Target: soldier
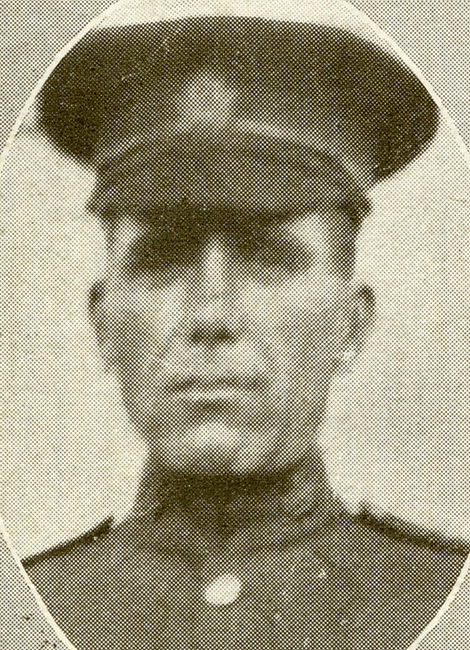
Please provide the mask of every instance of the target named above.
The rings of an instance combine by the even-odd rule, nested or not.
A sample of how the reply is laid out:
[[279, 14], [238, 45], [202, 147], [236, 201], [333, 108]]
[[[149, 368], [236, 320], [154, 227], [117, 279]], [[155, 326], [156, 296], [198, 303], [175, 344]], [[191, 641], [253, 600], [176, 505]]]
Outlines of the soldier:
[[349, 514], [329, 489], [315, 437], [324, 415], [330, 382], [350, 357], [358, 353], [373, 317], [374, 294], [353, 277], [355, 239], [361, 222], [370, 210], [368, 190], [418, 156], [432, 140], [438, 126], [438, 109], [421, 82], [390, 53], [346, 31], [318, 25], [247, 18], [204, 17], [95, 30], [82, 39], [58, 65], [41, 91], [41, 130], [63, 152], [96, 171], [96, 183], [88, 207], [100, 217], [109, 243], [105, 276], [90, 291], [90, 313], [107, 367], [118, 376], [129, 417], [149, 445], [149, 458], [134, 511], [122, 524], [109, 521], [78, 539], [25, 561], [24, 565], [54, 619], [78, 649], [247, 649], [397, 650], [407, 648], [442, 606], [464, 565], [467, 549], [461, 544], [437, 538], [396, 521]]

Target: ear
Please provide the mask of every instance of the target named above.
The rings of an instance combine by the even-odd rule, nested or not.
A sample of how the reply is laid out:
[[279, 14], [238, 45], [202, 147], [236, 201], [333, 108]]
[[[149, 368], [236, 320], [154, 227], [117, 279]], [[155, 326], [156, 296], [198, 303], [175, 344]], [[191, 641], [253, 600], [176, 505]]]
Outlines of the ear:
[[343, 370], [350, 370], [352, 361], [359, 355], [375, 320], [375, 296], [373, 290], [366, 285], [352, 286], [351, 305], [349, 317], [349, 331], [344, 343], [340, 364]]
[[88, 300], [88, 309], [91, 322], [93, 326], [104, 364], [107, 371], [113, 370], [114, 362], [111, 347], [111, 341], [109, 336], [108, 325], [106, 321], [103, 305], [106, 287], [105, 282], [102, 280], [94, 283], [89, 291]]

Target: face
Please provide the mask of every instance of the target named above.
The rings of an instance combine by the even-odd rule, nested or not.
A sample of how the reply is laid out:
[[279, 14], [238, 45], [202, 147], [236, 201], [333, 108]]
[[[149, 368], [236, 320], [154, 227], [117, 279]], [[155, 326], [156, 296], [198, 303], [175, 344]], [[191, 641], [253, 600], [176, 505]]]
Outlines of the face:
[[108, 271], [100, 295], [93, 305], [93, 314], [105, 359], [119, 377], [126, 407], [135, 425], [148, 442], [153, 458], [170, 471], [216, 475], [275, 471], [298, 459], [310, 445], [324, 414], [329, 385], [344, 353], [359, 338], [358, 309], [362, 294], [335, 256], [336, 239], [333, 224], [340, 224], [340, 216], [325, 211], [291, 215], [288, 219], [229, 214], [215, 208], [202, 211], [186, 207], [174, 208], [164, 214], [124, 215], [116, 221], [110, 242]]

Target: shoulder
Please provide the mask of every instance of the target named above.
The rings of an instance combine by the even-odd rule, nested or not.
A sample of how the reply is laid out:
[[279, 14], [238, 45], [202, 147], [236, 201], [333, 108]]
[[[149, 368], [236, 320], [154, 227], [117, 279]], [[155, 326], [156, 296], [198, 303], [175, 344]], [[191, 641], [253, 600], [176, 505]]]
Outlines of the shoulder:
[[314, 551], [327, 558], [339, 577], [340, 583], [350, 596], [354, 594], [349, 613], [358, 635], [367, 635], [373, 647], [408, 647], [434, 617], [450, 595], [463, 571], [470, 546], [462, 541], [448, 538], [389, 515], [378, 516], [363, 508], [358, 514], [344, 513], [317, 542], [312, 541]]
[[340, 567], [362, 589], [374, 591], [383, 589], [391, 596], [394, 592], [400, 599], [403, 594], [435, 594], [439, 599], [449, 594], [461, 574], [470, 551], [470, 545], [464, 541], [449, 538], [407, 522], [391, 515], [378, 516], [364, 508], [356, 514], [345, 513], [317, 540], [312, 542], [315, 547], [336, 566]]
[[358, 513], [349, 517], [342, 531], [343, 541], [339, 545], [349, 557], [349, 561], [361, 563], [370, 562], [378, 573], [382, 570], [404, 581], [408, 579], [415, 582], [433, 579], [447, 581], [447, 577], [454, 583], [463, 567], [470, 550], [470, 545], [463, 540], [455, 539], [414, 524], [390, 514], [376, 514], [363, 507]]
[[466, 559], [470, 551], [470, 545], [462, 540], [452, 539], [413, 524], [389, 514], [377, 515], [364, 508], [359, 513], [345, 517], [343, 525], [331, 532], [334, 541], [330, 536], [328, 554], [333, 561], [346, 568], [360, 588], [378, 594], [383, 591], [387, 600], [394, 599], [402, 603], [413, 598], [420, 602], [442, 603], [452, 590], [465, 566]]
[[[349, 601], [348, 614], [359, 632], [374, 631], [374, 647], [383, 647], [380, 636], [387, 635], [397, 641], [396, 647], [407, 647], [432, 619], [449, 596], [463, 572], [469, 549], [467, 544], [457, 540], [449, 539], [390, 516], [377, 516], [365, 509], [357, 513], [350, 513], [343, 507], [334, 518], [327, 520], [322, 528], [306, 536], [302, 551], [303, 563], [314, 562], [321, 558], [334, 589], [335, 598]], [[400, 634], [411, 636], [408, 645], [402, 643]], [[392, 642], [385, 647], [394, 647]]]
[[28, 571], [51, 561], [60, 559], [72, 554], [90, 549], [109, 534], [113, 523], [113, 517], [109, 517], [93, 528], [88, 530], [77, 537], [25, 558], [21, 561], [27, 572]]
[[425, 555], [455, 558], [459, 561], [464, 561], [470, 552], [470, 542], [463, 539], [453, 538], [407, 521], [388, 513], [378, 514], [363, 506], [357, 513], [353, 514], [344, 510], [328, 531], [327, 538], [333, 537], [338, 543], [333, 546], [344, 552], [353, 554], [361, 549], [372, 554], [397, 553], [415, 553], [419, 555]]
[[457, 538], [448, 537], [443, 534], [412, 523], [388, 513], [378, 515], [363, 507], [355, 518], [358, 523], [367, 530], [375, 533], [391, 543], [400, 542], [404, 545], [446, 555], [466, 558], [470, 552], [470, 542]]
[[115, 590], [125, 594], [128, 572], [123, 567], [129, 568], [133, 561], [141, 557], [138, 551], [138, 542], [133, 531], [115, 524], [113, 519], [109, 518], [90, 530], [67, 542], [53, 547], [36, 555], [23, 559], [23, 566], [29, 578], [54, 617], [65, 623], [70, 622], [73, 610], [73, 617], [78, 616], [81, 607], [85, 602], [90, 609], [94, 602], [110, 600]]
[[70, 596], [69, 590], [77, 591], [81, 588], [88, 589], [92, 586], [96, 589], [99, 585], [106, 590], [111, 585], [125, 579], [124, 565], [129, 569], [131, 565], [135, 567], [140, 563], [149, 561], [149, 554], [146, 550], [150, 539], [150, 527], [153, 520], [130, 518], [116, 523], [113, 517], [109, 517], [93, 528], [70, 540], [22, 560], [23, 565], [30, 579], [41, 594], [56, 596], [60, 591], [65, 598]]
[[23, 565], [38, 594], [57, 624], [69, 638], [82, 647], [121, 647], [118, 638], [122, 631], [122, 621], [126, 620], [131, 628], [138, 618], [143, 629], [146, 623], [145, 618], [148, 614], [148, 603], [153, 593], [154, 583], [160, 584], [156, 572], [150, 570], [158, 565], [153, 552], [145, 547], [144, 529], [127, 522], [115, 523], [112, 519], [108, 519], [74, 539], [24, 560]]

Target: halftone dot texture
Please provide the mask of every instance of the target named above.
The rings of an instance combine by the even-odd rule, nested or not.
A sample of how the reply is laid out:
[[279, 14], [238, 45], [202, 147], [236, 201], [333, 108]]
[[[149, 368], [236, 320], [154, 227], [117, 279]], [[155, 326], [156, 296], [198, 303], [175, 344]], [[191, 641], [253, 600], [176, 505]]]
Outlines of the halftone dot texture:
[[[116, 528], [103, 527], [75, 543], [30, 561], [31, 576], [62, 628], [77, 647], [194, 648], [406, 648], [430, 620], [448, 594], [465, 559], [465, 545], [449, 544], [429, 534], [415, 534], [396, 521], [382, 523], [365, 515], [349, 516], [323, 488], [327, 479], [312, 467], [308, 472], [295, 470], [272, 481], [196, 481], [168, 486], [168, 499], [159, 498]], [[190, 102], [186, 117], [193, 121], [188, 130], [184, 105], [167, 102], [157, 110], [148, 95], [148, 76], [160, 59], [137, 47], [131, 69], [122, 74], [117, 43], [125, 50], [117, 31], [114, 48], [99, 46], [110, 65], [95, 61], [87, 70], [88, 53], [78, 68], [64, 72], [76, 97], [67, 92], [50, 110], [56, 117], [55, 140], [99, 169], [94, 206], [104, 217], [115, 217], [126, 199], [131, 210], [156, 205], [169, 227], [170, 258], [175, 267], [192, 265], [192, 251], [209, 237], [203, 214], [230, 213], [232, 234], [244, 212], [256, 223], [272, 212], [277, 200], [286, 202], [280, 210], [316, 208], [326, 200], [351, 215], [356, 226], [365, 204], [361, 194], [378, 179], [400, 168], [426, 147], [437, 126], [437, 112], [421, 85], [396, 63], [389, 72], [393, 88], [394, 70], [409, 90], [408, 114], [396, 107], [389, 85], [385, 98], [388, 118], [371, 101], [368, 70], [361, 69], [361, 84], [351, 84], [347, 103], [341, 100], [343, 66], [326, 68], [325, 79], [337, 79], [334, 97], [328, 96], [328, 106], [338, 108], [333, 125], [342, 135], [327, 130], [326, 155], [319, 155], [311, 132], [307, 141], [267, 119], [261, 122], [245, 117], [251, 102], [244, 96], [244, 120], [233, 126], [231, 103], [239, 100], [238, 87], [251, 82], [259, 93], [260, 60], [271, 67], [264, 80], [279, 90], [278, 105], [273, 107], [273, 89], [257, 98], [255, 112], [284, 117], [302, 105], [301, 120], [312, 114], [312, 99], [288, 87], [289, 100], [281, 101], [292, 77], [281, 67], [287, 59], [304, 67], [296, 82], [304, 82], [306, 55], [296, 48], [297, 27], [284, 25], [291, 58], [283, 47], [276, 66], [273, 46], [261, 45], [243, 56], [232, 41], [228, 63], [220, 52], [226, 51], [232, 20], [221, 21], [211, 33], [215, 46], [194, 86], [187, 61], [177, 75], [182, 98]], [[164, 88], [175, 84], [171, 72], [189, 49], [182, 23], [171, 26], [170, 35], [158, 36], [155, 51], [168, 57], [168, 67], [160, 79]], [[236, 599], [219, 605], [206, 600], [205, 589], [224, 575], [235, 576], [241, 586]], [[191, 340], [194, 345], [227, 346], [235, 337], [228, 324], [209, 328], [199, 325]], [[126, 46], [153, 41], [156, 27], [134, 27]], [[168, 250], [155, 249], [155, 239], [143, 252], [155, 270], [158, 255], [166, 255], [161, 277], [167, 282]], [[189, 51], [208, 52], [206, 40], [193, 34]], [[250, 229], [244, 225], [238, 241], [240, 252], [246, 252]], [[361, 114], [360, 144], [351, 130], [352, 116]], [[336, 40], [335, 30], [323, 30], [321, 38]], [[373, 151], [368, 145], [384, 133], [388, 133]], [[315, 110], [317, 117], [323, 103], [317, 90]], [[179, 204], [179, 221], [174, 219], [173, 204]], [[301, 27], [303, 48], [309, 28]], [[178, 56], [173, 58], [172, 38], [176, 41]], [[76, 120], [72, 127], [61, 110]], [[215, 77], [205, 71], [214, 63]], [[227, 112], [219, 110], [227, 96]], [[226, 82], [228, 68], [235, 78]], [[158, 130], [164, 117], [166, 131]]]
[[317, 466], [310, 463], [291, 471], [267, 477], [209, 479], [200, 477], [162, 481], [147, 478], [140, 505], [128, 520], [113, 528], [110, 520], [80, 539], [27, 561], [25, 567], [60, 627], [79, 648], [94, 650], [105, 645], [117, 648], [198, 648], [206, 650], [259, 648], [289, 650], [294, 647], [354, 650], [385, 648], [405, 650], [430, 621], [449, 593], [464, 563], [466, 549], [423, 534], [414, 537], [396, 522], [378, 521], [364, 515], [351, 517], [331, 495]]
[[[165, 168], [176, 165], [170, 156], [197, 155], [210, 167], [211, 151], [223, 162], [229, 152], [250, 157], [257, 153], [259, 160], [297, 165], [297, 174], [316, 171], [319, 161], [306, 159], [308, 151], [353, 167], [365, 187], [403, 167], [427, 146], [437, 127], [439, 113], [419, 80], [392, 55], [346, 31], [323, 25], [240, 17], [196, 17], [150, 24], [110, 27], [90, 32], [57, 66], [42, 91], [42, 125], [47, 136], [65, 152], [97, 168], [100, 181], [105, 181], [110, 173], [119, 174], [122, 160], [142, 153], [142, 148], [151, 144], [154, 154]], [[172, 200], [192, 197], [176, 190]], [[262, 182], [257, 193], [270, 194]], [[135, 166], [145, 173], [143, 161], [138, 159]], [[269, 180], [273, 183], [276, 169], [270, 168]], [[298, 180], [297, 193], [306, 194]], [[219, 172], [218, 185], [223, 184], [223, 173]], [[288, 193], [291, 183], [284, 181]]]

